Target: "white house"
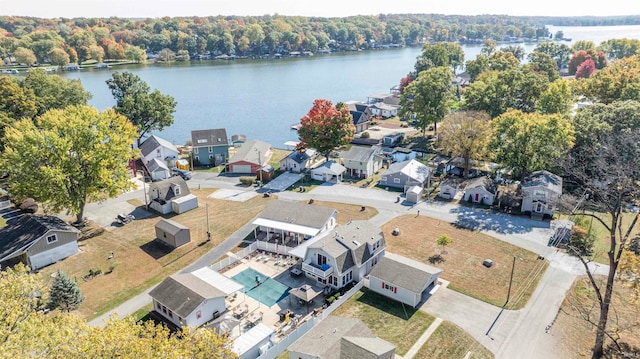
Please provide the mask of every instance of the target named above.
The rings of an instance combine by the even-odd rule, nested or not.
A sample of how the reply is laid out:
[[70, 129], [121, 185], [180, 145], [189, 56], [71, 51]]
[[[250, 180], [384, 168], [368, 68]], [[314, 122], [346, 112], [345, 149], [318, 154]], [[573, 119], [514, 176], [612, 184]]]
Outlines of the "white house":
[[177, 147], [168, 141], [154, 135], [152, 135], [145, 140], [139, 147], [141, 154], [141, 159], [144, 165], [147, 165], [152, 159], [156, 159], [165, 163], [169, 167], [173, 167], [174, 163], [178, 158], [179, 154]]
[[485, 204], [486, 205], [492, 205], [495, 199], [495, 195], [497, 194], [497, 186], [493, 180], [488, 177], [479, 177], [468, 183], [465, 188], [464, 195], [464, 200], [469, 202]]
[[559, 197], [562, 195], [562, 178], [548, 171], [536, 171], [525, 177], [521, 184], [521, 188], [523, 195], [521, 210], [522, 212], [534, 214], [541, 214], [544, 216], [553, 216]]
[[392, 117], [397, 116], [398, 110], [398, 106], [387, 104], [383, 102], [378, 102], [370, 106], [371, 111], [374, 116], [380, 116], [384, 118], [388, 118]]
[[207, 267], [203, 267], [191, 273], [175, 274], [169, 277], [152, 289], [149, 294], [153, 300], [153, 307], [156, 312], [169, 321], [177, 326], [185, 326], [198, 327], [217, 318], [226, 311], [225, 297], [244, 289], [242, 285]]
[[314, 163], [318, 160], [318, 156], [316, 151], [312, 149], [308, 149], [303, 152], [297, 151], [293, 151], [284, 158], [280, 160], [280, 169], [285, 171], [297, 173], [303, 172], [305, 170], [312, 167]]
[[347, 151], [342, 153], [341, 156], [343, 164], [350, 176], [360, 178], [367, 178], [372, 176], [379, 171], [382, 166], [383, 160], [380, 154], [381, 150], [379, 146], [365, 147], [353, 146]]
[[20, 261], [34, 270], [38, 269], [68, 257], [78, 252], [78, 237], [79, 231], [56, 216], [34, 215], [24, 215], [16, 220], [12, 221], [0, 230], [0, 266], [11, 266]]
[[186, 182], [180, 176], [175, 176], [164, 180], [152, 183], [149, 187], [148, 191], [149, 207], [163, 214], [167, 214], [173, 212], [179, 214], [198, 207], [198, 200], [196, 196], [191, 194]]
[[313, 239], [291, 252], [291, 254], [303, 257], [302, 270], [306, 277], [312, 279], [322, 286], [326, 285], [336, 289], [342, 288], [351, 282], [358, 282], [369, 273], [383, 255], [386, 247], [384, 236], [381, 230], [367, 221], [351, 221], [347, 224], [340, 226]]
[[454, 199], [458, 191], [459, 185], [457, 181], [451, 178], [449, 178], [440, 184], [440, 191], [439, 195], [441, 198], [448, 199]]
[[407, 189], [406, 194], [406, 200], [409, 202], [413, 203], [417, 203], [421, 200], [423, 195], [424, 189], [422, 186], [412, 186]]
[[379, 183], [382, 186], [401, 188], [406, 192], [410, 187], [415, 186], [429, 187], [431, 174], [431, 169], [425, 165], [415, 160], [393, 163], [381, 176]]
[[395, 359], [395, 346], [387, 341], [378, 338], [360, 319], [334, 316], [329, 316], [314, 327], [288, 347], [290, 359], [336, 359], [340, 358], [351, 359]]
[[315, 168], [310, 171], [311, 175], [311, 178], [315, 180], [328, 182], [329, 181], [338, 182], [342, 181], [343, 175], [346, 171], [346, 168], [340, 164], [334, 161], [328, 161]]
[[429, 292], [428, 289], [437, 284], [437, 280], [442, 270], [410, 259], [399, 255], [387, 252], [383, 258], [381, 258], [377, 266], [373, 269], [369, 275], [369, 289], [375, 292], [415, 308], [420, 304]]
[[165, 161], [157, 159], [158, 158], [154, 158], [145, 164], [146, 169], [150, 176], [153, 181], [162, 180], [171, 177], [171, 170], [167, 165]]

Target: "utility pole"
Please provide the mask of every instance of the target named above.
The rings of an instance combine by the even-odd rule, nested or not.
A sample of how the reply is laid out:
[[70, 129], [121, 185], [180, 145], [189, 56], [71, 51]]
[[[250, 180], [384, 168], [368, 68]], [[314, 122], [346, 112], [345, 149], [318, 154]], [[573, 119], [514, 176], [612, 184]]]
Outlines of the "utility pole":
[[505, 307], [508, 303], [510, 299], [510, 295], [512, 284], [514, 272], [515, 264], [516, 260], [516, 256], [513, 257], [512, 267], [509, 284], [507, 298], [505, 303]]
[[207, 232], [207, 241], [210, 241], [211, 239], [211, 234], [209, 224], [209, 215], [208, 202], [206, 205], [206, 214]]
[[255, 150], [257, 151], [258, 155], [258, 163], [259, 167], [258, 168], [259, 176], [260, 186], [262, 186], [262, 172], [261, 170], [262, 166], [261, 159], [261, 155], [260, 151], [256, 148]]

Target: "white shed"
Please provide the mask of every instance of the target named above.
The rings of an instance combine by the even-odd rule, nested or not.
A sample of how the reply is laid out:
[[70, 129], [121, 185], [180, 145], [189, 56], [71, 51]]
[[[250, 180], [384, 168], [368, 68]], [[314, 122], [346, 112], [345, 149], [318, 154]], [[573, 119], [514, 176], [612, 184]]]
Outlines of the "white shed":
[[454, 199], [457, 193], [459, 185], [456, 181], [452, 179], [448, 179], [440, 184], [440, 191], [439, 195], [441, 198], [448, 199]]
[[406, 201], [414, 203], [418, 203], [422, 197], [424, 188], [420, 186], [412, 186], [407, 190], [406, 195]]
[[254, 359], [261, 355], [261, 348], [263, 350], [267, 349], [270, 342], [270, 338], [274, 331], [262, 323], [258, 323], [258, 324], [234, 340], [232, 350], [242, 359]]
[[198, 199], [194, 194], [189, 194], [182, 197], [175, 198], [171, 200], [172, 210], [174, 213], [179, 214], [189, 211], [198, 207]]

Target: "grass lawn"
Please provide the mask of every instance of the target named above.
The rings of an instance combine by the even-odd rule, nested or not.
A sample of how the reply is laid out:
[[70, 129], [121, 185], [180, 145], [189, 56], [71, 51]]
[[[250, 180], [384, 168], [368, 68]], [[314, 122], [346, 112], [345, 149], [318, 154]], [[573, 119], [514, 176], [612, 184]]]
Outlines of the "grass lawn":
[[1, 228], [5, 227], [7, 223], [6, 223], [5, 219], [0, 217], [0, 228]]
[[[595, 327], [590, 325], [580, 317], [577, 308], [590, 309], [589, 314], [594, 321], [598, 320], [599, 313], [593, 291], [586, 276], [577, 278], [567, 294], [552, 328], [550, 334], [557, 338], [560, 357], [579, 357], [590, 358], [592, 347], [595, 342]], [[628, 351], [617, 356], [604, 355], [608, 357], [637, 357], [640, 351], [640, 304], [633, 302], [633, 294], [631, 289], [627, 288], [617, 281], [614, 285], [614, 294], [612, 300], [612, 307], [609, 312], [608, 329], [612, 330], [616, 326], [621, 329], [618, 333], [620, 342], [629, 345]], [[600, 286], [604, 288], [605, 276], [596, 277]], [[613, 342], [605, 337], [605, 347]]]
[[[520, 309], [526, 304], [549, 263], [537, 259], [539, 255], [479, 232], [458, 228], [447, 222], [423, 216], [405, 215], [393, 219], [382, 227], [385, 237], [388, 250], [424, 263], [431, 264], [443, 270], [441, 277], [451, 282], [449, 288], [497, 306], [502, 306], [506, 299], [512, 265], [514, 256], [523, 260], [516, 260], [509, 309]], [[436, 239], [445, 233], [453, 241], [446, 248], [446, 254], [441, 254], [442, 248], [436, 244]], [[495, 262], [493, 268], [487, 268], [482, 265], [483, 259], [491, 259]], [[400, 235], [396, 236], [390, 234], [394, 228], [400, 228]]]
[[465, 358], [466, 352], [471, 351], [470, 359], [485, 359], [494, 358], [493, 354], [462, 329], [456, 325], [448, 321], [443, 321], [414, 357], [416, 359], [429, 359], [440, 358], [444, 359], [453, 358]]
[[276, 357], [276, 359], [289, 359], [289, 352], [290, 351], [286, 350], [285, 351]]
[[338, 225], [345, 224], [350, 220], [367, 220], [377, 215], [378, 213], [377, 209], [372, 207], [366, 206], [364, 211], [361, 211], [361, 206], [357, 205], [334, 202], [314, 201], [314, 205], [322, 206], [336, 209], [338, 212], [337, 218], [336, 220]]
[[153, 308], [153, 303], [148, 303], [150, 304], [146, 305], [135, 312], [131, 315], [137, 321], [143, 321], [147, 320], [150, 316], [150, 312]]
[[365, 289], [363, 289], [332, 313], [337, 316], [357, 318], [361, 320], [373, 331], [375, 335], [397, 346], [396, 353], [399, 355], [404, 355], [431, 324], [436, 319], [425, 313], [407, 306]]
[[[81, 316], [90, 319], [102, 314], [164, 279], [194, 261], [219, 244], [266, 207], [273, 198], [256, 197], [245, 202], [226, 201], [207, 197], [213, 190], [191, 190], [199, 198], [199, 208], [186, 213], [167, 217], [190, 228], [191, 232], [191, 242], [177, 249], [171, 250], [155, 241], [155, 224], [163, 217], [159, 216], [143, 219], [138, 219], [128, 225], [97, 234], [91, 238], [79, 241], [80, 253], [45, 268], [41, 272], [46, 278], [58, 269], [61, 269], [77, 280], [86, 299], [78, 311]], [[112, 273], [99, 275], [88, 281], [81, 279], [92, 269], [101, 269], [103, 273], [108, 272], [110, 267], [114, 267]], [[209, 214], [212, 242], [206, 242], [206, 213], [205, 204], [209, 204]], [[114, 258], [108, 259], [112, 252]]]

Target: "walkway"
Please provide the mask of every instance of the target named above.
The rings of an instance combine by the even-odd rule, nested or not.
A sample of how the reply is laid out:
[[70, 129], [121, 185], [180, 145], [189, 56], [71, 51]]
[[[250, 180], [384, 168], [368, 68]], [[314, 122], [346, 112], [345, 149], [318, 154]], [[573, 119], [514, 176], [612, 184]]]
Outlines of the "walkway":
[[403, 358], [406, 359], [412, 359], [435, 331], [440, 325], [444, 321], [440, 318], [436, 318], [434, 321], [408, 351]]

